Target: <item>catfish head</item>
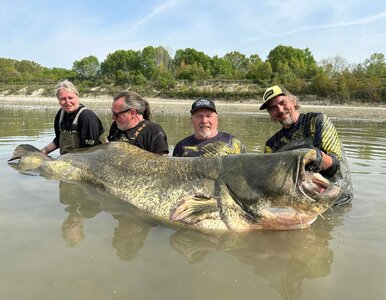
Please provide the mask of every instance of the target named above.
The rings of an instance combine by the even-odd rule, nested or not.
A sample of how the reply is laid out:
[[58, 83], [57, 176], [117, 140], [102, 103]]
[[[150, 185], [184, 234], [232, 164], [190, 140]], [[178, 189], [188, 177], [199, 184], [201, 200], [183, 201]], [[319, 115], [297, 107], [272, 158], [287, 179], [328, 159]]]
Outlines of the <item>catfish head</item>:
[[[244, 222], [237, 221], [238, 226], [247, 228], [272, 229], [294, 229], [307, 227], [315, 221], [318, 216], [330, 207], [341, 194], [341, 188], [335, 185], [318, 173], [306, 171], [305, 167], [316, 155], [315, 150], [303, 149], [263, 155], [250, 154], [232, 155], [223, 158], [224, 171], [222, 175], [222, 180], [236, 205], [232, 210], [238, 210]], [[222, 211], [226, 211], [230, 207], [223, 207]]]

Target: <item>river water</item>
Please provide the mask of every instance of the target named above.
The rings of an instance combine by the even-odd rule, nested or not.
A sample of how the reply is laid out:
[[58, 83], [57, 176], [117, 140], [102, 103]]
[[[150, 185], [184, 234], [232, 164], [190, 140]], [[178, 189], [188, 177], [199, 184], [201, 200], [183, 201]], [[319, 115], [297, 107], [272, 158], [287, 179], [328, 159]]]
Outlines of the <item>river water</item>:
[[[53, 110], [21, 110], [0, 108], [0, 235], [2, 239], [0, 250], [0, 287], [2, 299], [236, 299], [386, 299], [386, 255], [386, 123], [380, 122], [333, 120], [345, 147], [351, 170], [355, 196], [352, 204], [325, 212], [309, 229], [277, 232], [264, 231], [245, 234], [214, 236], [169, 228], [149, 223], [126, 204], [91, 185], [57, 181], [21, 173], [7, 164], [14, 148], [20, 143], [30, 143], [40, 148], [53, 139]], [[245, 143], [249, 152], [261, 152], [265, 139], [279, 128], [266, 117], [241, 112], [221, 114], [220, 129], [234, 134]], [[171, 149], [178, 140], [192, 133], [188, 114], [157, 113], [154, 118], [166, 131]], [[111, 118], [106, 112], [98, 111], [107, 129]]]

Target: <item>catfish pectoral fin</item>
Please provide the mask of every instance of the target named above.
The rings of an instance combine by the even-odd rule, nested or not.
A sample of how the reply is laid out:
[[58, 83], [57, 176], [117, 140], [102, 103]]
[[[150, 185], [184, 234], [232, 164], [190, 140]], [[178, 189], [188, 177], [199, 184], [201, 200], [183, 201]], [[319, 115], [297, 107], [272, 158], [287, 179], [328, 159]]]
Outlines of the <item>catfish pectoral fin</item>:
[[34, 146], [29, 144], [22, 144], [18, 146], [14, 149], [13, 155], [9, 160], [8, 158], [8, 162], [18, 159], [25, 155], [29, 152], [40, 152], [40, 150]]
[[172, 222], [179, 221], [188, 224], [194, 224], [205, 219], [210, 218], [210, 214], [218, 210], [217, 206], [217, 202], [215, 199], [201, 195], [190, 195], [185, 197], [179, 202], [173, 206], [170, 210], [170, 219]]

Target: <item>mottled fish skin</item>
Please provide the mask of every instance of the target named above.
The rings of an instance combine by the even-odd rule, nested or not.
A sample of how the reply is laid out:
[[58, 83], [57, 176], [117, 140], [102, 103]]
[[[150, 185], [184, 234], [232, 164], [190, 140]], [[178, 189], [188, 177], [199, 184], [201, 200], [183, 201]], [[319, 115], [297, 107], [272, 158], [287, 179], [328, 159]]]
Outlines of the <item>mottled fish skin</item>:
[[[331, 184], [324, 178], [323, 189], [314, 184], [300, 184], [305, 180], [313, 180], [312, 174], [305, 174], [304, 166], [309, 150], [297, 150], [273, 154], [243, 154], [205, 158], [182, 158], [159, 156], [123, 142], [113, 142], [68, 153], [53, 160], [33, 151], [25, 153], [21, 158], [19, 164], [23, 170], [27, 170], [32, 157], [34, 162], [30, 169], [38, 169], [41, 174], [59, 179], [63, 179], [90, 181], [105, 188], [108, 192], [146, 212], [153, 218], [165, 224], [199, 229], [203, 231], [244, 231], [264, 229], [275, 230], [297, 229], [307, 227], [336, 200], [340, 193], [340, 188]], [[328, 195], [322, 192], [329, 189]]]

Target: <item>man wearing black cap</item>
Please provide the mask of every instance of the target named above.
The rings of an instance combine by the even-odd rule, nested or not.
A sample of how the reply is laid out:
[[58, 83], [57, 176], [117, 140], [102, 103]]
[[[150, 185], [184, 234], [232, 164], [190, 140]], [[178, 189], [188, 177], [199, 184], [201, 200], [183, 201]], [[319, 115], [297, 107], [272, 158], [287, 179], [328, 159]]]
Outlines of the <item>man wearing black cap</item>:
[[243, 144], [235, 137], [227, 133], [218, 131], [218, 116], [214, 101], [206, 99], [199, 99], [193, 103], [190, 111], [194, 134], [185, 138], [176, 144], [173, 152], [173, 156], [182, 157], [195, 157], [200, 156], [204, 157], [213, 156], [219, 156], [232, 154], [245, 153], [246, 150]]
[[267, 140], [265, 147], [265, 153], [269, 153], [294, 149], [299, 148], [318, 148], [317, 157], [314, 162], [307, 166], [308, 169], [315, 172], [320, 172], [326, 176], [332, 176], [338, 171], [342, 157], [342, 147], [338, 137], [337, 131], [326, 115], [322, 113], [308, 113], [304, 114], [299, 112], [300, 105], [298, 103], [298, 99], [282, 86], [277, 85], [267, 88], [263, 96], [264, 103], [261, 105], [260, 110], [267, 109], [273, 121], [281, 123], [283, 128]]

